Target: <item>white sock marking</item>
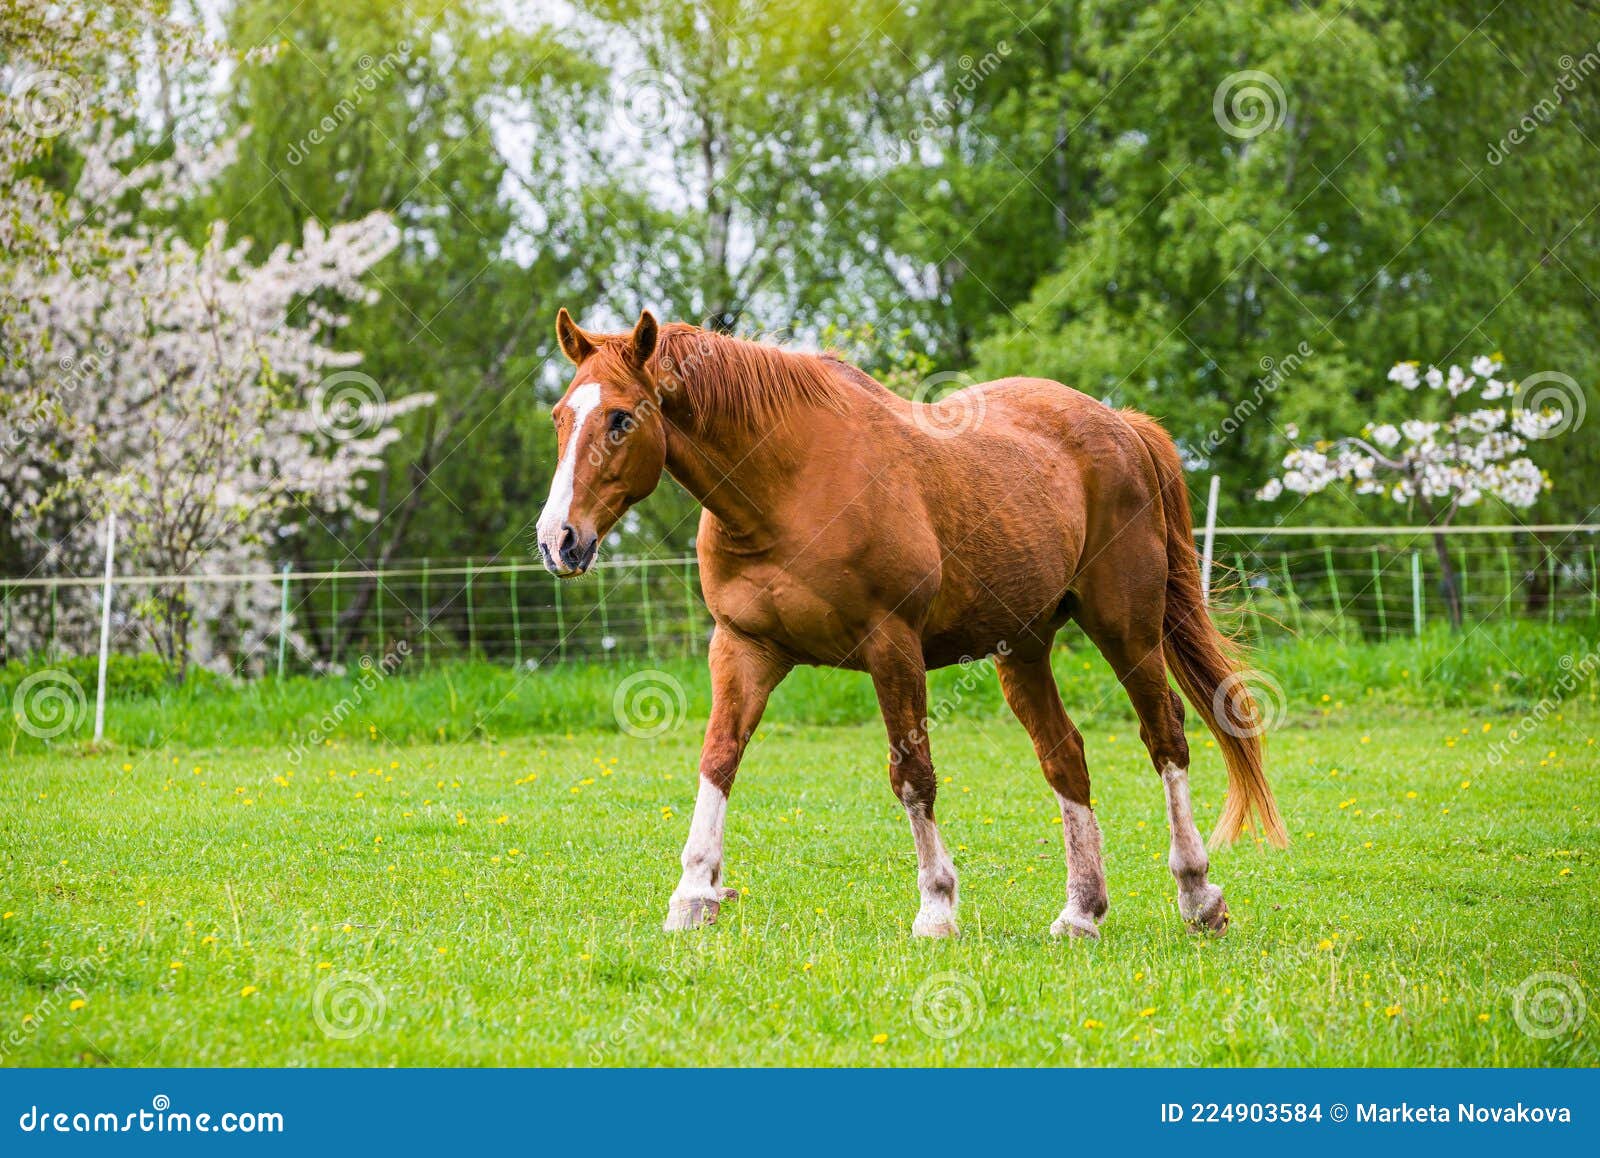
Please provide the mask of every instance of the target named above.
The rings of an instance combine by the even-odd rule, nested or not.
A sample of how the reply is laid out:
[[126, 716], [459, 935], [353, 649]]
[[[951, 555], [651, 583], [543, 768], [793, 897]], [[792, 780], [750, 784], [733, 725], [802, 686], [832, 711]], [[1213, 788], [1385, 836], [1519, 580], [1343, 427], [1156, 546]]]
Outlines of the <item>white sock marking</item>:
[[1091, 807], [1058, 796], [1062, 816], [1068, 868], [1067, 903], [1051, 931], [1061, 935], [1073, 928], [1095, 937], [1100, 917], [1097, 908], [1103, 913], [1105, 890], [1100, 831]]
[[913, 926], [914, 933], [943, 935], [953, 931], [955, 913], [958, 900], [958, 886], [954, 863], [943, 845], [935, 823], [929, 816], [911, 787], [906, 784], [901, 797], [907, 813], [916, 849], [919, 867], [918, 878], [920, 908]]
[[701, 778], [689, 834], [682, 856], [683, 874], [672, 896], [673, 902], [697, 899], [721, 901], [720, 886], [727, 798], [723, 791], [707, 780]]

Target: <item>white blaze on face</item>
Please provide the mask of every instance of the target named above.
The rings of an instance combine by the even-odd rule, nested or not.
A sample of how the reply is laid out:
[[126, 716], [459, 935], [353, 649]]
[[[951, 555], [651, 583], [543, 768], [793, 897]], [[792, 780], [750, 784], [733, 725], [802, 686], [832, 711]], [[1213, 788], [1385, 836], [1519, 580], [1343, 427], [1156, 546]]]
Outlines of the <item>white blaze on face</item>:
[[573, 415], [571, 432], [553, 480], [550, 493], [537, 524], [538, 540], [554, 561], [560, 563], [559, 550], [565, 525], [569, 520], [574, 491], [575, 467], [585, 421], [600, 403], [600, 385], [595, 382], [584, 382], [574, 387], [567, 396], [567, 403]]

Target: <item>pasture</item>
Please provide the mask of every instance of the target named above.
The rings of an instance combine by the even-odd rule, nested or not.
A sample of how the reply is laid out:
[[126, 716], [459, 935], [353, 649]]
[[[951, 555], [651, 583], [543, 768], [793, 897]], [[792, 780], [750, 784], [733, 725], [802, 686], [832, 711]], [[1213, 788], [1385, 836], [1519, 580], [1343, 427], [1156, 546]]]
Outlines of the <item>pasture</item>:
[[[778, 692], [732, 793], [727, 880], [744, 894], [711, 930], [671, 936], [659, 932], [694, 796], [696, 754], [707, 701], [698, 664], [668, 665], [685, 689], [686, 716], [654, 736], [626, 735], [611, 719], [611, 693], [630, 665], [529, 673], [465, 666], [385, 682], [317, 746], [292, 758], [294, 739], [343, 694], [335, 679], [172, 690], [119, 705], [114, 745], [41, 744], [13, 730], [8, 774], [0, 784], [0, 1057], [6, 1065], [1024, 1065], [1590, 1065], [1600, 1060], [1593, 1015], [1570, 1017], [1575, 1002], [1597, 1008], [1596, 815], [1600, 815], [1594, 682], [1558, 694], [1559, 655], [1586, 654], [1585, 631], [1506, 628], [1383, 646], [1307, 642], [1260, 657], [1283, 689], [1283, 721], [1267, 736], [1270, 773], [1294, 842], [1286, 853], [1242, 845], [1213, 855], [1213, 878], [1226, 889], [1234, 925], [1220, 941], [1187, 936], [1177, 916], [1161, 793], [1123, 699], [1096, 655], [1063, 647], [1055, 657], [1065, 699], [1086, 736], [1112, 903], [1100, 943], [1052, 942], [1046, 930], [1063, 902], [1062, 827], [1023, 730], [1005, 715], [989, 672], [938, 674], [929, 702], [955, 705], [932, 734], [942, 828], [962, 875], [961, 939], [914, 942], [915, 858], [903, 811], [887, 789], [884, 738], [862, 676], [803, 671]], [[1191, 714], [1196, 813], [1206, 832], [1220, 805], [1222, 762]]]

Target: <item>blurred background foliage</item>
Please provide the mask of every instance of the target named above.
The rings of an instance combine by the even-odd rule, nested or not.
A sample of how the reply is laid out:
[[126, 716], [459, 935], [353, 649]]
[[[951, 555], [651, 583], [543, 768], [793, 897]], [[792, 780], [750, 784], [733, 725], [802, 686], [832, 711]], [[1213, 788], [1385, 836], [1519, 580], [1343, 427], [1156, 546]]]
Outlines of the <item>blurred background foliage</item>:
[[[869, 370], [907, 391], [932, 372], [1045, 375], [1163, 419], [1199, 469], [1223, 478], [1223, 521], [1259, 523], [1279, 516], [1252, 497], [1286, 450], [1283, 429], [1342, 432], [1394, 416], [1383, 374], [1401, 358], [1443, 364], [1501, 351], [1513, 376], [1558, 369], [1595, 394], [1600, 182], [1600, 8], [1571, 0], [1283, 3], [1279, 0], [897, 3], [887, 0], [592, 0], [523, 4], [470, 0], [362, 0], [287, 6], [272, 0], [218, 0], [193, 12], [236, 49], [278, 45], [274, 57], [165, 81], [151, 136], [242, 137], [239, 158], [202, 202], [177, 210], [187, 229], [221, 216], [264, 255], [305, 227], [386, 209], [403, 227], [403, 243], [372, 278], [379, 300], [357, 308], [345, 340], [390, 397], [431, 391], [439, 404], [410, 415], [373, 494], [378, 523], [310, 521], [284, 543], [295, 564], [334, 558], [374, 565], [424, 557], [523, 555], [554, 464], [547, 410], [569, 379], [552, 334], [562, 304], [593, 328], [619, 327], [641, 308], [742, 333], [839, 346]], [[1539, 448], [1555, 483], [1531, 520], [1588, 520], [1600, 479], [1600, 450], [1586, 432]], [[627, 552], [679, 555], [693, 544], [693, 503], [669, 484], [619, 531]], [[1409, 521], [1418, 513], [1321, 495], [1293, 510], [1295, 522]], [[1236, 106], [1227, 103], [1239, 73], [1262, 74]], [[1211, 437], [1243, 403], [1251, 413], [1224, 437]]]

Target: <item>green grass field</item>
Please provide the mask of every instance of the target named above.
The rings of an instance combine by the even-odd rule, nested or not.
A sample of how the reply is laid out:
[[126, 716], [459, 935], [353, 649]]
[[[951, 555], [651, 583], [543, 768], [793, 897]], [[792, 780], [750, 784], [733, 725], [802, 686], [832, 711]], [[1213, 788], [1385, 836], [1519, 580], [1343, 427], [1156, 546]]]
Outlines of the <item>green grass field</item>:
[[[646, 740], [606, 728], [394, 742], [380, 705], [350, 716], [334, 739], [293, 765], [286, 734], [231, 732], [229, 744], [72, 745], [15, 754], [0, 788], [0, 1055], [8, 1065], [685, 1064], [1591, 1065], [1600, 1060], [1594, 1011], [1600, 927], [1595, 841], [1600, 792], [1592, 684], [1509, 741], [1526, 707], [1485, 686], [1460, 707], [1429, 707], [1418, 645], [1345, 660], [1328, 648], [1278, 656], [1290, 716], [1269, 738], [1269, 766], [1295, 842], [1286, 854], [1242, 846], [1213, 857], [1235, 919], [1226, 939], [1192, 939], [1177, 919], [1160, 790], [1125, 708], [1088, 657], [1063, 651], [1057, 662], [1088, 743], [1112, 902], [1100, 944], [1052, 942], [1046, 930], [1063, 902], [1061, 826], [1024, 734], [989, 700], [991, 675], [934, 738], [943, 831], [961, 872], [963, 938], [951, 943], [913, 941], [915, 859], [903, 814], [887, 788], [882, 731], [873, 723], [806, 723], [806, 717], [861, 714], [856, 676], [803, 680], [757, 735], [732, 800], [727, 847], [730, 882], [748, 892], [711, 930], [668, 937], [659, 931], [694, 795], [698, 718]], [[538, 697], [604, 698], [628, 666], [597, 673], [536, 673], [521, 683], [511, 709], [541, 716]], [[1203, 830], [1216, 815], [1224, 779], [1216, 750], [1194, 729], [1196, 804]], [[1380, 665], [1393, 686], [1360, 688]], [[1330, 672], [1327, 692], [1315, 692], [1317, 663]]]

